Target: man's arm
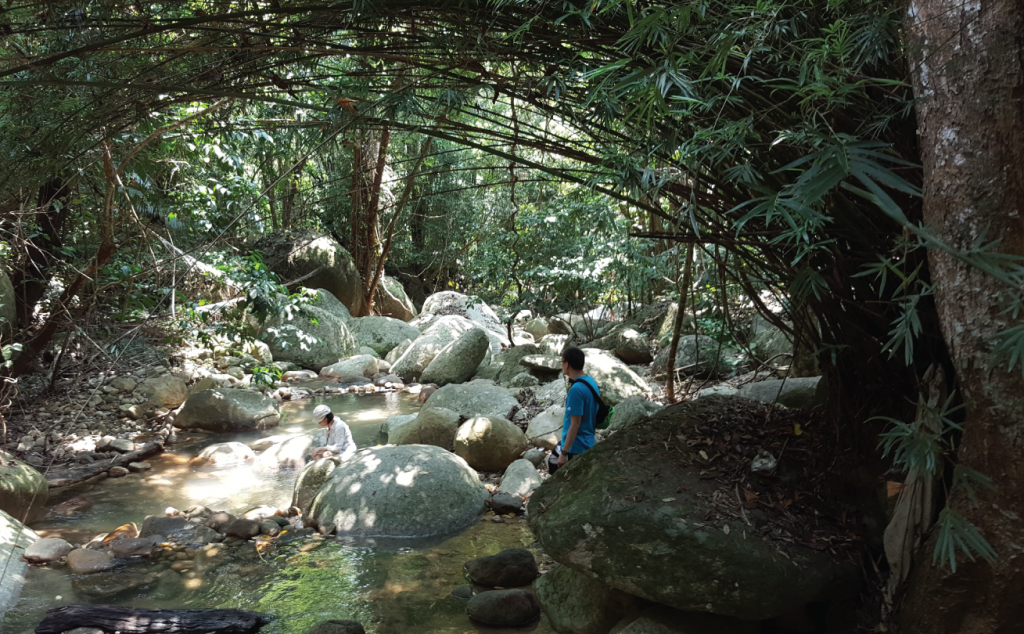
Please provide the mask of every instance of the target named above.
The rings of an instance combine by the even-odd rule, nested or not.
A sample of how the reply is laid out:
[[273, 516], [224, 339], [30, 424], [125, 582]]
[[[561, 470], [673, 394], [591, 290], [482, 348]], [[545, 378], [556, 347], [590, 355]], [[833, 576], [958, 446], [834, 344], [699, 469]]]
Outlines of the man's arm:
[[563, 466], [567, 461], [568, 459], [566, 455], [574, 443], [582, 421], [582, 416], [570, 415], [570, 427], [567, 433], [558, 462], [559, 466]]

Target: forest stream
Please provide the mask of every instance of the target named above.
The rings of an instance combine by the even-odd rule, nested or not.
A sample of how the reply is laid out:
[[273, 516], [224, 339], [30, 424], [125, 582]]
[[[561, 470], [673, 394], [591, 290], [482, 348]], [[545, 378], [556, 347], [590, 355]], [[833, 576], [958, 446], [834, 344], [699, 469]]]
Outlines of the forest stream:
[[[119, 595], [116, 600], [80, 597], [71, 585], [76, 576], [63, 567], [31, 567], [19, 601], [0, 621], [2, 634], [19, 634], [33, 630], [49, 608], [70, 602], [129, 605], [145, 608], [241, 608], [269, 614], [276, 619], [262, 631], [275, 634], [300, 633], [327, 619], [357, 619], [368, 631], [382, 634], [421, 631], [452, 633], [493, 631], [469, 625], [464, 602], [450, 593], [466, 581], [462, 566], [467, 560], [495, 553], [505, 548], [533, 548], [534, 538], [523, 518], [500, 521], [480, 521], [461, 533], [422, 539], [359, 540], [325, 539], [315, 535], [289, 540], [286, 532], [270, 547], [238, 555], [216, 544], [194, 550], [194, 568], [179, 575], [166, 560], [134, 559], [117, 567], [114, 572], [160, 574], [160, 582], [137, 592]], [[262, 437], [299, 434], [316, 429], [309, 416], [315, 406], [324, 402], [349, 424], [359, 448], [378, 444], [380, 425], [386, 417], [418, 411], [416, 396], [405, 393], [332, 395], [282, 406], [280, 427], [256, 432], [208, 435], [184, 433], [167, 452], [149, 459], [153, 468], [143, 473], [73, 487], [50, 499], [50, 509], [72, 498], [86, 499], [92, 507], [67, 515], [51, 512], [33, 527], [41, 537], [59, 537], [78, 544], [130, 521], [141, 525], [144, 516], [162, 514], [168, 506], [183, 510], [198, 504], [239, 515], [261, 505], [288, 507], [298, 469], [265, 470], [252, 463], [222, 468], [190, 466], [190, 460], [211, 443], [234, 441], [250, 443]], [[540, 622], [510, 631], [552, 632], [543, 616]]]

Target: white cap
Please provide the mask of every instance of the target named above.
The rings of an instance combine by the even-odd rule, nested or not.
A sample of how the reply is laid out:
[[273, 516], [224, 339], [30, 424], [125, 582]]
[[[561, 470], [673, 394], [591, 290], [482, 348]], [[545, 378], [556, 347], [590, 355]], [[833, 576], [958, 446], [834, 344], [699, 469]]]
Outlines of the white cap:
[[327, 415], [331, 413], [331, 410], [329, 406], [322, 404], [316, 407], [313, 411], [313, 418], [314, 422], [318, 422], [324, 419]]

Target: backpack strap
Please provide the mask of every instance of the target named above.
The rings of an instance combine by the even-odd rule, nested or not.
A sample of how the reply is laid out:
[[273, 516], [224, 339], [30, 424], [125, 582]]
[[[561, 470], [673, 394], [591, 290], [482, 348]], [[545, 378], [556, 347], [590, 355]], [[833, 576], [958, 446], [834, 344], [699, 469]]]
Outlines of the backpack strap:
[[586, 386], [595, 398], [595, 402], [598, 407], [600, 407], [604, 405], [603, 399], [599, 396], [595, 389], [591, 386], [589, 382], [580, 379], [578, 380], [570, 380], [570, 384], [582, 384]]

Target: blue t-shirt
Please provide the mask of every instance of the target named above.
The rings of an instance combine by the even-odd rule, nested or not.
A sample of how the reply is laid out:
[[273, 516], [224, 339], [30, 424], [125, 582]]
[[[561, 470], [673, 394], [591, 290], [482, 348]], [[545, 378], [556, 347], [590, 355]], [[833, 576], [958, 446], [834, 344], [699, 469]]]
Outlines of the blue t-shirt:
[[[595, 444], [595, 435], [597, 408], [596, 401], [592, 392], [586, 386], [577, 384], [584, 380], [600, 395], [599, 389], [593, 378], [585, 375], [578, 379], [572, 384], [566, 397], [562, 434], [563, 451], [573, 454], [581, 453]], [[571, 416], [581, 416], [581, 422], [575, 439], [571, 448], [565, 449], [564, 444], [571, 425]]]

